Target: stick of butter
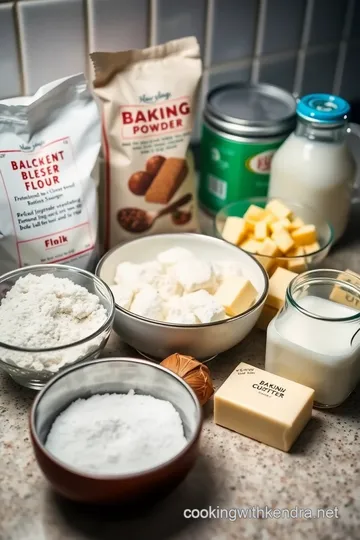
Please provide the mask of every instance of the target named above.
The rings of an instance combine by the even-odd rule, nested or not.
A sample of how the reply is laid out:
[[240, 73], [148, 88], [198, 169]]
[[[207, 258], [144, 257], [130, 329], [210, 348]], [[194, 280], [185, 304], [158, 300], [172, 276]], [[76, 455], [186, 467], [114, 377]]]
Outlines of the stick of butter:
[[266, 444], [287, 452], [295, 441], [311, 417], [315, 390], [254, 367], [242, 362], [232, 373], [215, 394], [214, 401], [214, 419], [215, 423]]

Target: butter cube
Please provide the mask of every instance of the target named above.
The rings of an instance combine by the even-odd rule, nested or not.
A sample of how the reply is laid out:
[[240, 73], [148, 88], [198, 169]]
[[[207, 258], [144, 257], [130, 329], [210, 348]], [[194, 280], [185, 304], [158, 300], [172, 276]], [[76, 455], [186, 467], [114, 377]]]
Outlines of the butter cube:
[[[335, 302], [360, 310], [360, 299], [356, 296], [336, 285], [334, 286], [330, 295], [329, 299]], [[339, 278], [345, 281], [358, 287], [360, 287], [360, 275], [348, 269], [343, 273], [339, 273]]]
[[294, 247], [295, 243], [293, 239], [289, 233], [284, 229], [283, 229], [276, 232], [272, 235], [272, 239], [273, 239], [275, 243], [282, 253], [286, 254], [289, 251]]
[[261, 264], [265, 270], [269, 273], [272, 268], [275, 264], [275, 260], [273, 258], [265, 257], [267, 256], [256, 255], [255, 257]]
[[264, 209], [255, 205], [250, 205], [248, 209], [243, 216], [245, 220], [259, 221], [266, 217], [266, 213]]
[[259, 369], [242, 362], [231, 374], [215, 394], [214, 399], [214, 423], [266, 444], [287, 452], [311, 418], [314, 395], [314, 390], [300, 384]]
[[305, 225], [302, 219], [298, 217], [295, 217], [290, 224], [289, 230], [292, 231], [293, 231]]
[[266, 210], [268, 210], [273, 214], [279, 219], [289, 218], [288, 217], [292, 215], [292, 211], [284, 205], [281, 201], [275, 199], [271, 201], [266, 205]]
[[275, 307], [273, 308], [279, 309], [283, 306], [285, 298], [286, 291], [289, 284], [292, 280], [297, 274], [286, 269], [278, 267], [274, 273], [271, 277], [269, 281], [269, 288], [268, 297], [266, 302], [268, 306]]
[[266, 330], [268, 326], [271, 321], [276, 315], [278, 312], [278, 310], [272, 307], [265, 304], [263, 308], [259, 318], [256, 324], [257, 327], [262, 330]]
[[268, 229], [268, 224], [263, 220], [261, 221], [256, 223], [254, 230], [254, 235], [256, 240], [263, 241], [266, 237], [267, 239]]
[[289, 260], [287, 264], [288, 271], [289, 270], [293, 272], [298, 273], [299, 273], [303, 272], [307, 270], [307, 266], [305, 258], [301, 257], [297, 257], [297, 258]]
[[276, 244], [272, 239], [268, 238], [266, 238], [263, 243], [259, 246], [258, 253], [261, 255], [272, 256], [270, 257], [276, 256], [279, 254], [279, 250]]
[[278, 220], [278, 219], [273, 213], [266, 209], [265, 210], [265, 216], [262, 220], [267, 222], [269, 224], [274, 222]]
[[241, 249], [243, 249], [248, 252], [251, 253], [257, 253], [257, 252], [259, 248], [259, 243], [256, 241], [252, 239], [249, 239], [240, 244]]
[[277, 266], [283, 268], [287, 268], [287, 259], [285, 258], [278, 257], [276, 260], [276, 262]]
[[245, 220], [247, 227], [249, 233], [254, 233], [255, 227], [255, 226], [258, 222], [254, 220], [247, 219]]
[[276, 232], [282, 229], [289, 230], [291, 223], [288, 218], [285, 218], [274, 222], [270, 224], [270, 229], [272, 233]]
[[298, 273], [301, 273], [307, 269], [306, 259], [302, 256], [306, 254], [302, 246], [297, 246], [288, 252], [287, 256], [295, 258], [287, 260], [287, 268], [291, 271]]
[[306, 255], [309, 254], [311, 254], [319, 250], [320, 248], [320, 246], [318, 242], [316, 240], [316, 242], [302, 246]]
[[247, 231], [247, 227], [244, 219], [239, 217], [229, 216], [226, 220], [224, 228], [222, 232], [222, 236], [224, 240], [231, 243], [236, 245], [240, 243], [245, 238]]
[[299, 228], [292, 232], [292, 237], [297, 245], [305, 245], [314, 243], [317, 239], [316, 229], [314, 225], [310, 224]]
[[231, 276], [233, 277], [226, 278], [220, 286], [214, 296], [214, 297], [224, 308], [227, 315], [234, 316], [238, 315], [249, 309], [254, 302], [257, 296], [257, 291], [250, 281], [243, 277], [237, 276]]

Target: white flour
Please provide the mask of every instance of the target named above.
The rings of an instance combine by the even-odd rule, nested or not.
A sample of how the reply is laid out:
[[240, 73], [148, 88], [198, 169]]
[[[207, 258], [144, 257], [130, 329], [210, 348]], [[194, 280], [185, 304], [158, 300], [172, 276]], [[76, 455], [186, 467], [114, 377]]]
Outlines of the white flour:
[[[87, 337], [99, 329], [107, 317], [107, 311], [100, 303], [96, 295], [89, 293], [87, 289], [74, 283], [66, 278], [57, 278], [51, 274], [44, 274], [40, 276], [29, 274], [26, 277], [19, 278], [0, 303], [0, 341], [7, 344], [24, 348], [42, 349], [67, 345]], [[100, 342], [98, 337], [87, 343], [67, 350], [44, 353], [22, 353], [1, 348], [0, 353], [1, 358], [20, 367], [39, 370], [46, 369], [55, 372], [61, 367], [77, 360], [81, 356], [88, 354]]]
[[187, 442], [184, 435], [181, 419], [179, 414], [170, 402], [143, 395], [135, 395], [133, 390], [126, 394], [113, 394], [95, 395], [87, 399], [78, 399], [57, 417], [50, 431], [45, 445], [48, 450], [61, 461], [85, 473], [94, 474], [116, 475], [139, 472], [156, 466], [174, 457], [184, 448]]

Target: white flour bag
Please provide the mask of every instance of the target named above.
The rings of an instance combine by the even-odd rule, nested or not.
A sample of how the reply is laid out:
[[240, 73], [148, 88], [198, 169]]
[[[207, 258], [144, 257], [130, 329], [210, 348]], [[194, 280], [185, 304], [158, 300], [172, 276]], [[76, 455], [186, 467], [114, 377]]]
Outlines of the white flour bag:
[[98, 219], [96, 183], [92, 175], [97, 161], [101, 139], [100, 119], [97, 106], [87, 85], [84, 75], [80, 74], [50, 83], [40, 88], [34, 96], [14, 98], [0, 101], [0, 274], [24, 266], [43, 263], [62, 263], [89, 269], [93, 268], [97, 255], [97, 235]]

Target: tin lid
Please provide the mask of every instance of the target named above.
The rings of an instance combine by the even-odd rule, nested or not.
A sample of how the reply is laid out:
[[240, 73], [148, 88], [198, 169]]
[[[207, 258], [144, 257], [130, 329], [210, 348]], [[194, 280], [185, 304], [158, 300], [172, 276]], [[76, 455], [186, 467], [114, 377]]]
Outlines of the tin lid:
[[233, 83], [220, 86], [209, 92], [204, 114], [207, 121], [216, 128], [231, 134], [246, 136], [269, 136], [289, 132], [295, 128], [296, 120], [296, 100], [290, 93], [275, 86], [264, 84]]
[[347, 121], [350, 108], [349, 103], [342, 98], [334, 95], [322, 93], [318, 93], [314, 94], [310, 94], [302, 97], [297, 104], [297, 114], [302, 118], [308, 121], [328, 126], [331, 125], [341, 125]]

